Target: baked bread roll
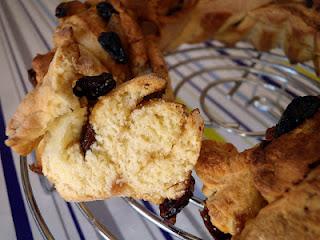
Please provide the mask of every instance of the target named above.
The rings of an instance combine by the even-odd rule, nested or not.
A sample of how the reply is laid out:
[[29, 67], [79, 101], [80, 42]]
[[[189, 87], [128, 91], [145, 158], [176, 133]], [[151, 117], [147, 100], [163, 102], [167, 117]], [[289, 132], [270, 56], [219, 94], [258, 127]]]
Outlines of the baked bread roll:
[[[166, 81], [150, 75], [139, 77], [121, 85], [113, 91], [99, 99], [88, 116], [86, 108], [80, 108], [61, 117], [52, 124], [40, 144], [41, 150], [38, 155], [41, 161], [43, 173], [55, 186], [57, 190], [63, 198], [69, 201], [85, 201], [109, 198], [113, 196], [128, 196], [151, 201], [157, 204], [161, 203], [165, 198], [174, 199], [183, 195], [191, 172], [198, 158], [202, 138], [203, 122], [198, 111], [188, 112], [183, 105], [158, 99], [146, 100], [146, 97], [165, 89]], [[81, 149], [81, 142], [82, 127], [88, 123], [95, 135], [91, 137], [91, 144], [83, 153]]]
[[239, 153], [234, 146], [228, 143], [220, 143], [209, 140], [205, 140], [202, 144], [200, 157], [195, 168], [197, 174], [204, 184], [202, 191], [207, 196], [206, 205], [210, 218], [212, 224], [224, 233], [229, 233], [233, 235], [240, 233], [244, 226], [247, 220], [255, 217], [261, 208], [265, 205], [265, 201], [255, 187], [246, 152]]
[[256, 218], [249, 221], [239, 236], [234, 237], [235, 240], [254, 240], [259, 239], [263, 240], [276, 239], [286, 240], [299, 239], [303, 240], [320, 239], [320, 230], [319, 226], [320, 218], [320, 167], [318, 167], [311, 171], [306, 179], [305, 179], [291, 191], [287, 193], [280, 199], [275, 201], [264, 208], [260, 211]]

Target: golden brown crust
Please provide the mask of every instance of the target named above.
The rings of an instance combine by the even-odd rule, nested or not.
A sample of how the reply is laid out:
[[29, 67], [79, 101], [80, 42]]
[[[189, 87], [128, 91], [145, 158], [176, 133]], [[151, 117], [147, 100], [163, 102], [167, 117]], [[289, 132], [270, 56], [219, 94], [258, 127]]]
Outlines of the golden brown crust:
[[280, 197], [292, 187], [302, 181], [311, 169], [312, 165], [320, 160], [319, 152], [320, 140], [320, 136], [319, 132], [320, 128], [320, 112], [318, 111], [311, 119], [307, 119], [303, 124], [290, 132], [272, 140], [267, 146], [262, 145], [258, 146], [250, 155], [251, 163], [251, 168], [254, 175], [254, 181], [257, 188], [266, 199], [271, 202]]
[[5, 143], [21, 155], [26, 155], [32, 151], [38, 144], [50, 123], [57, 117], [71, 111], [79, 106], [79, 99], [72, 94], [72, 83], [83, 75], [98, 75], [105, 71], [105, 68], [101, 65], [99, 61], [81, 46], [73, 43], [67, 43], [67, 44], [57, 48], [54, 57], [44, 78], [24, 99], [20, 104], [16, 112], [7, 126], [6, 133], [8, 137]]
[[36, 80], [37, 84], [40, 84], [42, 80], [48, 71], [49, 66], [54, 56], [55, 50], [51, 50], [51, 51], [45, 54], [37, 54], [35, 58], [32, 61], [32, 67], [33, 69], [36, 73]]
[[274, 238], [283, 240], [302, 239], [320, 239], [320, 227], [319, 229], [320, 216], [320, 166], [310, 172], [307, 178], [303, 182], [296, 186], [289, 192], [284, 194], [282, 198], [273, 202], [261, 210], [255, 219], [249, 221], [240, 235], [232, 238], [236, 240], [254, 240], [259, 239], [263, 240], [274, 239]]
[[252, 174], [251, 174], [246, 152], [239, 154], [233, 145], [226, 143], [220, 143], [209, 140], [204, 140], [202, 146], [200, 156], [195, 168], [197, 174], [204, 183], [203, 192], [208, 197], [206, 204], [212, 224], [224, 232], [234, 234], [240, 233], [247, 220], [255, 217], [258, 212], [265, 204], [264, 200], [254, 186]]
[[[319, 72], [319, 56], [317, 36], [320, 28], [320, 18], [318, 11], [319, 3], [313, 2], [313, 7], [307, 7], [305, 1], [283, 1], [261, 0], [249, 0], [245, 1], [239, 0], [212, 0], [184, 1], [180, 4], [173, 0], [163, 1], [154, 0], [154, 1], [139, 0], [133, 1], [122, 0], [125, 6], [130, 8], [140, 22], [141, 26], [147, 26], [144, 32], [157, 35], [159, 39], [159, 45], [162, 51], [170, 51], [175, 49], [183, 43], [192, 43], [201, 42], [212, 38], [223, 42], [229, 45], [233, 45], [239, 41], [246, 41], [252, 43], [257, 50], [266, 51], [278, 47], [282, 48], [292, 63], [304, 62], [312, 59], [317, 73]], [[173, 13], [171, 9], [176, 9]]]

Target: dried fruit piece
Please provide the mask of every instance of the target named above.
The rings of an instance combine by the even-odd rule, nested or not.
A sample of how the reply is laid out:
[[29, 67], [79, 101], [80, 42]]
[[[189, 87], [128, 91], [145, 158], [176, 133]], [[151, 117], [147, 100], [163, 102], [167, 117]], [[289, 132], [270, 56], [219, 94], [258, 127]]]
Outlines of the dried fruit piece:
[[320, 107], [320, 98], [316, 96], [305, 96], [301, 97], [297, 97], [291, 102], [283, 113], [278, 123], [275, 128], [274, 135], [276, 137], [278, 137], [294, 129], [300, 125], [304, 120], [311, 117], [317, 112]]
[[34, 88], [37, 84], [36, 77], [36, 73], [33, 68], [32, 68], [28, 70], [28, 78], [29, 82], [33, 85]]
[[206, 206], [201, 212], [200, 210], [200, 214], [203, 219], [205, 225], [208, 230], [214, 239], [219, 240], [230, 240], [232, 236], [229, 234], [224, 233], [219, 230], [219, 229], [212, 225], [209, 214], [208, 213], [208, 209]]
[[82, 130], [80, 138], [80, 146], [83, 154], [85, 154], [87, 150], [89, 150], [92, 144], [96, 141], [95, 137], [95, 133], [93, 129], [91, 124], [89, 122], [85, 122], [87, 123], [82, 127]]
[[59, 4], [56, 8], [55, 12], [55, 16], [58, 18], [66, 17], [68, 14], [68, 4], [67, 2], [63, 2]]
[[109, 21], [112, 15], [112, 14], [116, 14], [118, 13], [113, 7], [110, 3], [105, 2], [101, 2], [97, 4], [96, 7], [98, 15], [102, 18], [107, 22]]
[[176, 220], [176, 216], [184, 207], [188, 205], [189, 201], [189, 200], [193, 195], [195, 181], [193, 177], [191, 175], [188, 183], [187, 188], [183, 196], [175, 200], [171, 200], [167, 199], [159, 206], [160, 210], [160, 216], [173, 224], [175, 224]]
[[116, 87], [116, 82], [113, 78], [111, 73], [102, 73], [101, 75], [95, 76], [86, 76], [79, 79], [73, 89], [74, 96], [75, 95], [79, 97], [86, 96], [88, 100], [96, 100], [97, 98], [106, 94]]
[[308, 8], [312, 8], [313, 6], [313, 0], [305, 0], [306, 4], [306, 5]]
[[100, 43], [104, 50], [106, 50], [116, 62], [122, 64], [126, 64], [128, 61], [128, 57], [123, 47], [120, 39], [117, 33], [113, 32], [102, 32], [98, 38], [99, 43]]

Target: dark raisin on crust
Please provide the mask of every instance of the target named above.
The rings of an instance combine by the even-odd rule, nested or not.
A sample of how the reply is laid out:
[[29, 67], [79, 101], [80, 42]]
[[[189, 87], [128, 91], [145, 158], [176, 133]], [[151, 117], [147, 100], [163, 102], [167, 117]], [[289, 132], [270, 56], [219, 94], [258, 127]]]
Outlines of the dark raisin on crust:
[[113, 32], [102, 32], [98, 38], [98, 40], [103, 49], [110, 54], [110, 55], [117, 63], [124, 64], [128, 63], [128, 57], [123, 47], [120, 39], [117, 33]]
[[308, 8], [312, 8], [313, 6], [313, 0], [305, 0], [306, 5]]
[[112, 14], [118, 14], [118, 13], [113, 7], [110, 3], [105, 2], [101, 2], [97, 4], [96, 7], [98, 15], [107, 22], [109, 22], [110, 18], [111, 18]]
[[204, 208], [201, 212], [200, 210], [200, 214], [203, 220], [206, 227], [212, 236], [214, 240], [230, 240], [232, 236], [232, 235], [221, 232], [219, 229], [212, 225], [209, 214], [208, 209], [209, 208], [205, 207]]
[[35, 173], [42, 175], [43, 175], [42, 169], [41, 165], [36, 164], [38, 163], [34, 163], [29, 165], [29, 169]]
[[80, 137], [80, 145], [82, 153], [85, 154], [87, 150], [89, 150], [92, 144], [96, 141], [95, 137], [95, 133], [94, 130], [88, 120], [84, 125], [83, 124], [82, 131]]
[[85, 76], [79, 79], [78, 80], [73, 88], [73, 92], [75, 96], [81, 97], [86, 96], [88, 100], [96, 100], [97, 98], [106, 94], [116, 87], [116, 82], [113, 78], [112, 74], [110, 73], [103, 73], [97, 76]]
[[275, 127], [274, 133], [274, 137], [278, 137], [285, 133], [289, 132], [299, 126], [305, 120], [312, 117], [320, 108], [320, 98], [316, 96], [305, 96], [301, 97], [297, 97], [288, 105], [286, 109], [283, 113], [278, 123]]
[[193, 195], [195, 181], [193, 177], [191, 175], [184, 195], [177, 199], [173, 200], [166, 199], [159, 207], [160, 211], [160, 216], [167, 221], [171, 222], [169, 223], [175, 224], [177, 215], [184, 207], [188, 205], [189, 201], [189, 200]]
[[183, 9], [184, 5], [184, 0], [179, 0], [173, 7], [169, 9], [166, 15], [167, 16], [171, 16], [175, 15], [175, 14]]
[[58, 18], [66, 17], [68, 14], [68, 4], [67, 2], [63, 2], [59, 4], [56, 8], [55, 12], [55, 16]]
[[28, 78], [29, 82], [33, 85], [34, 88], [37, 84], [36, 77], [36, 73], [33, 68], [32, 68], [28, 70]]

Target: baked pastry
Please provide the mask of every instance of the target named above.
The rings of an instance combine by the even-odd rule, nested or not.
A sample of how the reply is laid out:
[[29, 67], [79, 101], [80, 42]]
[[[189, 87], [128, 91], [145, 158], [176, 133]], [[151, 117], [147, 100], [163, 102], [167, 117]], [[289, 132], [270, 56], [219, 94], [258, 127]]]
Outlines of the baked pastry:
[[261, 144], [251, 151], [250, 157], [251, 169], [254, 176], [254, 182], [256, 187], [267, 201], [271, 202], [280, 197], [286, 192], [304, 179], [315, 165], [319, 163], [320, 159], [318, 147], [320, 143], [320, 97], [306, 96], [294, 99], [288, 106], [276, 127], [270, 130], [272, 138]]
[[[113, 5], [92, 6], [78, 1], [72, 1], [58, 5], [56, 15], [60, 18], [60, 23], [54, 35], [55, 49], [46, 54], [37, 56], [33, 61], [33, 66], [37, 87], [23, 100], [9, 124], [6, 133], [9, 138], [5, 143], [21, 155], [26, 155], [33, 150], [45, 132], [48, 125], [57, 117], [75, 109], [80, 104], [78, 99], [72, 94], [72, 87], [76, 80], [83, 76], [92, 76], [99, 75], [103, 72], [110, 72], [118, 84], [135, 76], [142, 75], [151, 70], [157, 75], [166, 79], [168, 83], [164, 98], [173, 100], [173, 96], [170, 83], [161, 53], [156, 46], [152, 45], [149, 50], [147, 43], [138, 26], [134, 21], [117, 2]], [[103, 17], [106, 12], [110, 14], [109, 18]]]
[[[266, 139], [260, 144], [239, 154], [233, 145], [226, 143], [219, 143], [212, 141], [203, 141], [200, 157], [195, 168], [198, 175], [204, 184], [203, 191], [207, 198], [205, 211], [201, 214], [208, 229], [213, 235], [222, 234], [212, 228], [214, 226], [224, 233], [230, 233], [236, 239], [273, 239], [276, 233], [277, 239], [318, 239], [320, 230], [317, 224], [320, 206], [320, 180], [319, 175], [320, 169], [319, 164], [320, 160], [318, 147], [320, 143], [320, 98], [316, 96], [296, 97], [287, 107], [277, 125], [267, 130]], [[232, 236], [223, 236], [227, 239]]]
[[261, 208], [265, 205], [265, 201], [255, 187], [253, 180], [253, 176], [250, 170], [250, 164], [246, 152], [239, 153], [234, 146], [228, 143], [222, 143], [209, 140], [203, 140], [200, 156], [195, 168], [197, 174], [204, 184], [202, 191], [207, 196], [206, 205], [211, 223], [221, 231], [225, 233], [229, 233], [233, 235], [240, 233], [244, 226], [247, 220], [255, 217]]
[[13, 117], [7, 126], [6, 133], [9, 138], [6, 140], [6, 144], [21, 155], [27, 155], [35, 148], [47, 130], [48, 126], [57, 118], [80, 107], [80, 100], [72, 93], [72, 87], [75, 81], [83, 75], [87, 76], [98, 75], [106, 71], [106, 68], [85, 48], [81, 45], [73, 43], [68, 43], [57, 48], [47, 73], [37, 86], [23, 99]]
[[280, 199], [273, 202], [261, 210], [255, 219], [249, 221], [239, 236], [234, 237], [235, 240], [254, 240], [259, 239], [263, 240], [274, 239], [288, 240], [297, 239], [305, 240], [318, 239], [320, 238], [320, 230], [319, 226], [320, 218], [320, 167], [318, 167], [311, 171], [306, 179], [305, 179], [291, 191], [287, 193]]
[[317, 1], [293, 0], [209, 0], [192, 0], [186, 1], [170, 0], [164, 1], [154, 0], [150, 1], [144, 0], [138, 0], [134, 1], [126, 0], [121, 0], [125, 6], [135, 14], [145, 32], [157, 35], [159, 39], [160, 48], [164, 51], [171, 51], [175, 49], [183, 43], [195, 43], [204, 41], [210, 39], [215, 39], [223, 42], [229, 45], [233, 45], [239, 41], [246, 41], [252, 43], [257, 50], [266, 51], [277, 47], [282, 48], [292, 63], [302, 62], [312, 60], [318, 75], [320, 70], [319, 44], [320, 44], [319, 32], [320, 18], [318, 11], [319, 4]]
[[[54, 184], [57, 190], [63, 198], [69, 201], [85, 201], [109, 198], [113, 196], [128, 196], [148, 200], [159, 205], [165, 198], [172, 199], [180, 197], [184, 192], [191, 172], [198, 158], [202, 136], [203, 122], [198, 111], [194, 111], [189, 114], [183, 105], [158, 99], [145, 100], [149, 95], [165, 90], [166, 81], [149, 75], [133, 79], [121, 85], [108, 94], [100, 98], [88, 115], [86, 108], [80, 108], [64, 115], [52, 123], [40, 144], [41, 150], [38, 155], [42, 165], [43, 174]], [[91, 131], [84, 131], [83, 126]]]
[[203, 122], [197, 110], [189, 113], [184, 105], [166, 100], [173, 98], [166, 66], [156, 42], [149, 35], [146, 39], [136, 22], [127, 13], [117, 0], [112, 4], [105, 2], [96, 5], [75, 1], [59, 4], [56, 10], [56, 16], [60, 18], [60, 23], [54, 35], [55, 48], [47, 54], [37, 56], [33, 61], [33, 75], [36, 85], [21, 103], [7, 128], [8, 138], [5, 143], [21, 155], [26, 155], [35, 149], [37, 161], [32, 169], [47, 176], [64, 199], [71, 201], [86, 201], [109, 198], [115, 196], [127, 196], [149, 200], [155, 203], [160, 203], [165, 199], [175, 199], [180, 197], [188, 190], [190, 174], [199, 156], [203, 127]]

